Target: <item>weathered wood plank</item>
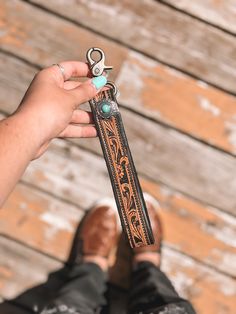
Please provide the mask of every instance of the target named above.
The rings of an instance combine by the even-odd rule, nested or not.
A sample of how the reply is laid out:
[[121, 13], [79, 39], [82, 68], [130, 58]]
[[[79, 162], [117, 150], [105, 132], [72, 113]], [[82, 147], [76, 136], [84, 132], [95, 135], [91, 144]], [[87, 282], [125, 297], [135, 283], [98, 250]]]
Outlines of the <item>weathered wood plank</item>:
[[[224, 275], [220, 275], [213, 270], [199, 264], [191, 259], [184, 256], [169, 249], [163, 249], [163, 268], [173, 281], [174, 284], [181, 295], [190, 299], [197, 310], [204, 314], [213, 314], [222, 313], [222, 307], [225, 314], [234, 314], [236, 286], [235, 281]], [[59, 269], [63, 265], [10, 240], [0, 238], [0, 248], [3, 253], [0, 257], [0, 294], [6, 298], [14, 298], [20, 294], [21, 296], [17, 298], [17, 302], [27, 305], [31, 307], [41, 302], [46, 293], [50, 293], [50, 287], [43, 293], [42, 289], [31, 289], [34, 287], [46, 281], [48, 273]], [[202, 305], [207, 300], [207, 307]], [[26, 289], [30, 289], [31, 291], [24, 292]]]
[[[122, 65], [116, 81], [120, 91], [119, 101], [123, 105], [154, 119], [162, 122], [188, 133], [213, 145], [235, 154], [236, 150], [235, 130], [236, 126], [236, 98], [213, 88], [202, 83], [194, 80], [158, 63], [136, 53], [129, 52], [125, 60]], [[0, 69], [1, 67], [0, 78], [1, 82], [0, 89], [0, 109], [8, 114], [13, 111], [19, 103], [32, 78], [36, 71], [36, 69], [14, 58], [8, 56], [4, 54], [0, 54]]]
[[[142, 118], [124, 110], [122, 110], [124, 120], [126, 127], [129, 140], [138, 171], [142, 174], [147, 175], [155, 181], [160, 181], [173, 188], [199, 199], [206, 203], [218, 208], [223, 209], [235, 215], [236, 203], [234, 196], [236, 189], [234, 175], [236, 167], [236, 159], [214, 150], [201, 143], [197, 143], [173, 130], [166, 129], [149, 121], [144, 122]], [[51, 172], [51, 164], [53, 164], [54, 156], [45, 155], [50, 165], [45, 168], [45, 175], [49, 183], [45, 186], [46, 182], [41, 184], [45, 188], [51, 190], [58, 185], [62, 194], [67, 194], [67, 199], [72, 193], [77, 194], [80, 184], [76, 184], [75, 191], [71, 186], [63, 187], [64, 181], [62, 179], [67, 172], [74, 174], [73, 180], [80, 180], [81, 184], [83, 176], [89, 173], [86, 169], [90, 169], [89, 176], [99, 184], [100, 177], [96, 171], [97, 168], [94, 162], [93, 167], [87, 160], [87, 167], [83, 167], [80, 178], [79, 168], [75, 176], [76, 164], [80, 163], [82, 159], [86, 159], [86, 153], [68, 146], [65, 150], [70, 150], [67, 156], [73, 159], [68, 165], [64, 160], [61, 165], [58, 155], [58, 163], [54, 166], [58, 169]], [[91, 150], [101, 154], [100, 146], [97, 139], [91, 139], [89, 140], [79, 140], [76, 142]], [[33, 177], [31, 173], [31, 166], [26, 173], [25, 179], [33, 182]], [[57, 171], [60, 173], [61, 179], [57, 184]], [[36, 163], [40, 168], [42, 159]], [[82, 196], [77, 195], [75, 200]], [[59, 170], [64, 168], [63, 172]], [[106, 171], [104, 163], [104, 171]]]
[[[16, 0], [11, 1], [4, 1], [0, 3], [0, 27], [1, 31], [0, 40], [0, 47], [5, 50], [17, 55], [39, 66], [44, 67], [65, 60], [85, 60], [85, 52], [92, 46], [98, 46], [107, 51], [107, 63], [108, 65], [112, 57], [114, 66], [118, 70], [126, 54], [126, 50], [113, 42], [79, 27], [77, 27], [71, 23], [63, 20], [52, 15], [37, 9], [22, 1]], [[110, 76], [114, 78], [114, 71]]]
[[[180, 190], [216, 207], [221, 207], [232, 212], [235, 210], [234, 195], [235, 189], [232, 176], [235, 170], [235, 162], [233, 158], [216, 151], [192, 140], [187, 137], [176, 132], [162, 127], [154, 123], [123, 110], [125, 123], [134, 155], [138, 163], [138, 170], [149, 175], [155, 180], [160, 180]], [[11, 111], [16, 107], [17, 103], [21, 96], [20, 89], [24, 92], [33, 72], [26, 65], [26, 69], [22, 64], [18, 66], [26, 75], [25, 80], [19, 88], [18, 81], [12, 85], [15, 93], [11, 93], [8, 83], [0, 87], [1, 92], [0, 96], [2, 107], [5, 111]], [[223, 116], [223, 123], [220, 119], [213, 130], [217, 130], [217, 125], [231, 123], [232, 131], [230, 137], [231, 143], [234, 143], [234, 132], [233, 115], [230, 121], [230, 117], [234, 110], [231, 99], [225, 95], [219, 96], [209, 89], [209, 95], [201, 89], [200, 95], [203, 95], [207, 100], [217, 102], [218, 107], [222, 106], [226, 113]], [[123, 79], [125, 74], [122, 70], [119, 82], [124, 100], [130, 107], [142, 111], [146, 114], [158, 118], [158, 112], [144, 108], [139, 109], [139, 105], [132, 102], [128, 96]], [[78, 140], [79, 144], [100, 153], [101, 151], [97, 139], [95, 140]], [[189, 114], [187, 106], [188, 101], [184, 101], [182, 110], [185, 112], [185, 123], [180, 119], [176, 123], [185, 125], [188, 129], [188, 120]], [[11, 78], [15, 75], [15, 66], [14, 59], [2, 59], [7, 64], [12, 62], [13, 66], [9, 66]], [[171, 114], [171, 101], [176, 97], [173, 89], [173, 96], [166, 105], [170, 108], [164, 121], [168, 119]], [[200, 118], [205, 121], [205, 126], [209, 124], [213, 124], [212, 120], [208, 123], [209, 116], [207, 110]], [[15, 98], [12, 98], [8, 110], [8, 101], [6, 95], [5, 89], [11, 94], [15, 94]], [[191, 90], [198, 91], [198, 87], [192, 87], [191, 82], [188, 82], [189, 90], [184, 96], [191, 94]], [[146, 166], [144, 154], [149, 153], [150, 162]], [[178, 151], [178, 157], [175, 163], [171, 164], [170, 161]], [[216, 137], [220, 143], [223, 130]], [[163, 105], [159, 107], [164, 108], [166, 90], [163, 95]], [[199, 122], [199, 133], [193, 135], [198, 136], [202, 132], [200, 126], [202, 121]], [[137, 94], [135, 85], [132, 85], [134, 94]], [[201, 168], [201, 172], [196, 171], [196, 166]], [[7, 67], [3, 67], [3, 74], [8, 75], [4, 70]], [[196, 109], [195, 111], [200, 116], [201, 112]], [[194, 107], [194, 100], [192, 100], [192, 110]], [[140, 129], [139, 125], [144, 125], [143, 129]], [[226, 108], [222, 103], [227, 102]], [[174, 175], [177, 171], [179, 178]], [[154, 86], [151, 82], [150, 89]], [[193, 128], [198, 129], [196, 124]], [[226, 139], [224, 144], [228, 145]], [[221, 182], [221, 178], [226, 183]], [[166, 91], [169, 83], [167, 82]], [[221, 102], [217, 101], [222, 98]], [[214, 178], [211, 173], [215, 174]], [[190, 165], [186, 168], [186, 164]]]
[[[201, 143], [196, 142], [181, 134], [175, 131], [164, 128], [150, 121], [145, 121], [140, 117], [123, 109], [122, 113], [134, 159], [138, 170], [142, 174], [147, 175], [155, 181], [164, 183], [169, 186], [217, 208], [223, 209], [235, 215], [236, 203], [234, 196], [236, 189], [234, 175], [236, 167], [236, 160]], [[85, 152], [81, 152], [74, 147], [67, 156], [73, 159], [68, 165], [64, 161], [60, 167], [59, 156], [57, 168], [62, 178], [64, 173], [58, 169], [65, 168], [65, 173], [70, 170], [72, 173], [76, 166], [82, 159], [87, 158]], [[101, 155], [101, 149], [98, 139], [81, 140], [76, 140], [80, 145]], [[57, 186], [56, 178], [50, 174], [50, 170], [51, 166], [48, 166], [46, 176]], [[31, 171], [29, 168], [25, 178], [32, 182]], [[97, 167], [91, 168], [88, 162], [87, 169], [90, 169], [90, 176], [95, 176], [91, 172], [92, 168], [95, 174]], [[65, 190], [67, 190], [68, 196], [72, 194], [73, 188], [68, 186]], [[93, 179], [99, 183], [98, 173]], [[49, 184], [44, 187], [51, 190], [53, 186]], [[62, 194], [66, 194], [61, 186], [59, 185]], [[47, 157], [52, 159], [50, 163], [53, 163], [53, 157]], [[106, 172], [105, 165], [103, 170]], [[40, 165], [40, 159], [37, 164]], [[46, 182], [41, 185], [44, 186]], [[78, 189], [79, 185], [75, 187]]]
[[112, 0], [102, 1], [97, 0], [91, 1], [85, 1], [63, 0], [59, 2], [56, 0], [49, 1], [43, 0], [32, 0], [31, 2], [37, 3], [53, 11], [70, 18], [77, 22], [114, 39], [122, 43], [171, 65], [228, 90], [235, 93], [236, 89], [234, 84], [236, 77], [236, 41], [234, 37], [199, 21], [193, 19], [187, 15], [172, 9], [156, 1], [151, 0], [141, 1], [132, 1], [124, 0], [116, 2]]
[[165, 123], [192, 135], [213, 145], [235, 154], [236, 152], [236, 98], [211, 87], [204, 83], [192, 79], [153, 61], [148, 58], [132, 52], [128, 54], [127, 58], [123, 64], [116, 81], [120, 92], [119, 102], [126, 106], [151, 118]]
[[[146, 115], [169, 124], [219, 147], [234, 153], [236, 148], [235, 137], [235, 116], [236, 112], [235, 107], [236, 99], [233, 97], [190, 79], [185, 76], [181, 75], [177, 72], [169, 69], [138, 54], [130, 53], [127, 58], [122, 67], [117, 82], [121, 92], [120, 102], [125, 105], [133, 109]], [[32, 78], [36, 70], [18, 60], [5, 55], [1, 53], [0, 66], [2, 69], [0, 76], [1, 82], [1, 92], [0, 96], [1, 106], [1, 110], [10, 113], [15, 109]], [[191, 120], [189, 117], [191, 113]]]
[[[15, 298], [27, 290], [32, 288], [37, 285], [41, 284], [47, 281], [48, 274], [53, 271], [59, 270], [62, 266], [61, 263], [50, 258], [25, 247], [24, 246], [6, 238], [0, 237], [0, 249], [1, 253], [0, 258], [0, 295], [6, 299], [11, 299]], [[22, 299], [25, 302], [34, 303], [35, 300], [31, 299], [25, 295]], [[41, 296], [39, 292], [38, 296], [39, 300]]]
[[[235, 215], [236, 205], [235, 197], [236, 183], [234, 176], [236, 168], [236, 161], [234, 157], [227, 155], [199, 142], [192, 140], [188, 136], [181, 134], [174, 130], [160, 126], [154, 122], [146, 120], [132, 112], [122, 109], [121, 110], [130, 145], [137, 168], [140, 173], [148, 176], [155, 181], [164, 183], [169, 186], [217, 208], [223, 209]], [[97, 139], [91, 139], [89, 142], [84, 140], [77, 140], [77, 143], [93, 151], [101, 153], [100, 147]]]
[[66, 261], [69, 255], [74, 234], [75, 231], [83, 215], [83, 211], [77, 207], [56, 199], [56, 198], [44, 193], [40, 192], [35, 189], [26, 186], [22, 184], [18, 184], [14, 191], [0, 212], [0, 233], [20, 241], [37, 250], [62, 260]]
[[[158, 185], [142, 179], [144, 189], [155, 196], [161, 203], [163, 210], [161, 214], [166, 230], [166, 240], [169, 245], [203, 262], [218, 268], [232, 276], [235, 272], [234, 263], [228, 262], [235, 259], [235, 219], [213, 208], [204, 207], [180, 194], [175, 193]], [[69, 243], [76, 225], [81, 217], [74, 206], [61, 202], [39, 192], [30, 189], [24, 186], [18, 186], [5, 206], [5, 210], [0, 213], [0, 231], [8, 235], [15, 237], [37, 249], [52, 255], [57, 254], [57, 258], [66, 260], [69, 250]], [[112, 194], [104, 162], [101, 158], [82, 151], [66, 142], [58, 141], [51, 150], [36, 162], [33, 162], [27, 171], [24, 180], [46, 191], [52, 191], [54, 195], [75, 203], [85, 209], [89, 207], [98, 199]], [[37, 227], [38, 232], [30, 237], [30, 233]], [[58, 219], [50, 219], [55, 211]], [[190, 239], [195, 239], [194, 247]], [[176, 225], [174, 230], [168, 226]], [[62, 239], [64, 246], [60, 244]], [[88, 175], [87, 169], [91, 170]], [[58, 170], [63, 168], [63, 172]], [[32, 216], [31, 211], [35, 212]], [[14, 229], [14, 235], [11, 234]]]
[[23, 180], [55, 195], [65, 200], [76, 204], [83, 209], [87, 209], [92, 206], [95, 201], [101, 198], [113, 195], [104, 160], [90, 153], [85, 151], [70, 143], [62, 140], [55, 141], [50, 150], [39, 159], [31, 163], [23, 176]]
[[236, 32], [236, 22], [235, 24], [236, 16], [236, 4], [235, 0], [229, 0], [225, 1], [219, 0], [220, 1], [210, 0], [200, 0], [196, 1], [180, 0], [177, 1], [173, 0], [162, 0], [159, 2], [164, 2], [193, 15], [215, 25], [235, 34]]
[[161, 207], [159, 213], [163, 223], [164, 235], [164, 240], [167, 245], [206, 264], [210, 265], [232, 276], [235, 276], [236, 270], [236, 242], [235, 238], [236, 232], [236, 219], [212, 207], [204, 206], [188, 198], [165, 187], [158, 185], [147, 180], [142, 179], [142, 187], [152, 195], [159, 201]]
[[186, 258], [177, 253], [172, 251], [169, 249], [165, 249], [163, 253], [163, 261], [162, 268], [169, 276], [172, 280], [176, 288], [180, 295], [190, 300], [195, 308], [197, 313], [206, 314], [220, 314], [222, 313], [233, 314], [235, 310], [236, 284], [235, 280], [229, 279], [224, 276], [212, 270], [209, 271], [208, 267], [201, 266], [190, 258]]
[[[158, 192], [160, 186], [146, 182], [145, 189], [156, 196], [163, 204], [165, 209], [162, 213], [164, 225], [169, 226], [176, 225], [175, 231], [167, 227], [167, 243], [172, 246], [204, 262], [232, 275], [235, 273], [234, 265], [228, 262], [235, 259], [235, 223], [233, 218], [212, 208], [206, 208], [179, 195], [171, 195], [169, 191], [165, 197], [166, 191]], [[36, 162], [32, 163], [24, 178], [28, 182], [48, 191], [53, 191], [53, 194], [57, 196], [73, 202], [84, 208], [89, 207], [98, 199], [107, 195], [112, 196], [110, 185], [103, 160], [97, 157], [82, 151], [75, 147], [71, 148], [67, 142], [58, 141], [59, 146], [55, 147]], [[35, 220], [25, 217], [25, 210], [21, 214], [21, 207], [33, 209], [32, 205], [27, 196], [30, 193], [24, 188], [15, 198], [14, 194], [6, 207], [8, 210], [2, 213], [3, 217], [1, 230], [6, 233], [10, 230], [15, 230], [16, 236], [23, 240], [28, 237], [23, 232], [30, 232], [30, 226], [32, 223], [39, 226], [39, 234], [36, 235], [29, 244], [35, 246], [39, 249], [46, 249], [46, 253], [53, 254], [58, 251], [59, 257], [65, 259], [70, 247], [59, 249], [59, 239], [63, 238], [68, 230], [58, 230], [57, 220], [51, 231], [50, 226], [40, 221], [42, 217], [52, 216], [53, 212], [50, 208], [54, 208], [56, 201], [50, 201], [52, 205], [44, 204], [45, 197], [39, 197], [40, 193], [31, 193], [35, 203], [34, 207], [38, 210], [41, 206], [41, 211], [33, 216]], [[76, 213], [70, 213], [67, 204], [61, 204], [60, 209], [65, 205], [67, 216], [57, 212], [59, 222], [65, 220], [66, 226], [71, 225], [71, 222], [68, 217], [78, 217]], [[70, 239], [73, 228], [72, 228], [66, 238], [66, 240]], [[188, 239], [196, 239], [194, 247]], [[9, 224], [13, 223], [13, 227], [9, 228]], [[43, 233], [44, 228], [47, 228], [47, 232]], [[24, 221], [24, 226], [18, 223]], [[42, 248], [42, 243], [48, 244]], [[18, 203], [23, 205], [18, 208]], [[50, 198], [46, 197], [48, 203]], [[55, 238], [55, 231], [58, 238]], [[58, 170], [63, 168], [63, 172]], [[11, 213], [13, 208], [14, 214]], [[89, 176], [87, 169], [89, 169]], [[50, 234], [52, 238], [48, 237]]]
[[[222, 213], [216, 209], [206, 207], [166, 188], [146, 180], [141, 180], [144, 190], [155, 196], [161, 205], [160, 214], [163, 224], [165, 235], [165, 242], [168, 246], [222, 271], [229, 275], [234, 276], [236, 271], [236, 221], [231, 216]], [[33, 248], [63, 261], [66, 261], [70, 251], [72, 240], [78, 224], [82, 216], [82, 212], [76, 207], [45, 194], [23, 184], [19, 184], [16, 188], [3, 208], [0, 212], [0, 233], [8, 236], [24, 243]], [[86, 183], [80, 186], [79, 194], [84, 194], [86, 187]], [[91, 185], [90, 192], [90, 200], [95, 200], [93, 194], [94, 186]], [[107, 178], [103, 176], [104, 183], [100, 185], [101, 194]], [[40, 175], [33, 183], [37, 185]], [[103, 167], [101, 160], [99, 168]], [[83, 167], [82, 162], [79, 167]], [[85, 205], [81, 202], [81, 206]]]
[[[163, 212], [162, 216], [164, 220], [164, 225], [166, 225], [166, 240], [168, 245], [177, 249], [198, 259], [202, 262], [207, 263], [210, 265], [215, 265], [216, 268], [232, 275], [235, 273], [235, 267], [232, 263], [235, 259], [235, 242], [231, 240], [235, 238], [235, 226], [234, 221], [230, 215], [224, 215], [217, 210], [210, 208], [205, 208], [199, 204], [188, 199], [169, 191], [169, 189], [166, 190], [160, 189], [157, 185], [155, 189], [148, 181], [148, 187], [150, 184], [150, 191], [155, 191], [152, 193], [158, 196], [163, 208], [162, 212]], [[89, 192], [94, 191], [95, 196], [91, 197], [92, 193], [88, 193], [86, 189], [84, 197], [79, 197], [75, 194], [78, 193], [78, 187], [82, 186], [83, 182], [79, 180], [79, 181], [73, 179], [74, 173], [70, 172], [68, 167], [63, 174], [62, 181], [58, 182], [55, 173], [49, 174], [46, 179], [41, 177], [45, 174], [41, 171], [41, 166], [37, 170], [37, 175], [34, 174], [28, 182], [37, 186], [37, 180], [44, 180], [49, 183], [44, 188], [41, 182], [41, 188], [49, 191], [48, 187], [51, 186], [50, 190], [52, 194], [52, 198], [44, 193], [35, 192], [35, 195], [31, 189], [28, 196], [25, 191], [17, 193], [16, 202], [12, 202], [13, 206], [11, 208], [15, 209], [14, 214], [18, 215], [14, 221], [13, 216], [5, 217], [5, 222], [8, 218], [12, 225], [12, 232], [15, 227], [18, 233], [17, 238], [21, 240], [20, 237], [24, 235], [26, 238], [26, 235], [32, 233], [32, 224], [36, 225], [40, 216], [43, 215], [41, 209], [47, 206], [50, 210], [49, 213], [53, 214], [56, 207], [59, 211], [58, 217], [62, 217], [66, 221], [68, 220], [72, 227], [70, 231], [57, 230], [57, 236], [59, 240], [62, 235], [67, 239], [64, 244], [66, 249], [67, 250], [59, 252], [61, 257], [66, 256], [69, 247], [68, 242], [70, 241], [72, 234], [72, 230], [75, 226], [78, 218], [76, 215], [77, 208], [72, 205], [68, 205], [69, 219], [65, 214], [63, 206], [68, 204], [63, 202], [53, 200], [53, 196], [61, 197], [69, 201], [74, 202], [74, 196], [78, 203], [83, 203], [81, 207], [85, 208], [91, 204], [93, 199], [95, 200], [100, 194], [101, 189], [106, 189], [106, 185], [109, 182], [106, 176], [106, 171], [105, 167], [98, 174], [96, 171], [98, 164], [91, 168], [90, 163], [94, 160], [89, 158], [88, 162], [84, 171], [80, 171], [81, 178], [87, 175], [87, 169], [94, 171], [96, 175], [89, 176], [88, 180], [96, 180], [99, 175], [103, 176], [103, 180], [99, 181], [100, 186], [98, 190], [95, 186], [95, 181], [91, 184], [84, 186], [88, 189], [93, 187]], [[192, 296], [193, 301], [199, 312], [203, 313], [204, 309], [209, 311], [205, 313], [217, 313], [218, 311], [226, 313], [233, 313], [234, 309], [233, 305], [233, 301], [235, 298], [235, 282], [229, 281], [227, 276], [217, 276], [216, 272], [211, 273], [211, 269], [206, 268], [207, 270], [200, 264], [196, 263], [187, 257], [166, 248], [164, 250], [164, 256], [168, 256], [168, 259], [178, 260], [178, 262], [172, 266], [165, 262], [164, 265], [165, 269], [170, 271], [175, 279], [175, 283], [180, 285], [180, 291], [186, 295]], [[40, 231], [38, 235], [34, 236], [32, 242], [30, 236], [26, 243], [47, 253], [50, 254], [45, 245], [46, 241], [42, 241], [43, 236], [53, 234], [56, 228], [50, 227], [50, 223], [47, 225], [50, 220], [46, 214], [47, 219], [47, 223], [44, 223], [44, 230], [43, 227], [43, 222], [40, 226]], [[19, 214], [17, 206], [19, 199], [21, 199], [21, 204], [27, 204], [29, 211], [24, 215]], [[223, 158], [222, 163], [218, 160], [211, 169], [213, 170], [220, 166], [221, 164], [224, 169], [222, 174], [229, 172], [228, 168], [223, 165], [229, 160]], [[191, 247], [189, 241], [184, 242], [183, 238], [180, 234], [181, 232], [186, 234], [189, 239], [194, 239], [194, 241], [198, 241], [198, 245], [195, 247]], [[16, 251], [12, 249], [10, 260], [15, 260], [15, 255], [22, 251], [22, 249]], [[19, 86], [16, 81], [13, 84], [17, 95], [21, 96]], [[61, 148], [53, 147], [54, 163], [57, 158], [55, 152], [60, 152]], [[53, 236], [50, 250], [55, 250], [59, 244], [53, 241]], [[31, 68], [27, 67], [29, 72], [22, 76], [24, 80], [31, 76]], [[225, 118], [226, 122], [231, 109], [228, 106], [229, 102], [225, 104], [227, 115]], [[171, 120], [170, 122], [163, 120], [164, 122], [181, 129], [181, 123], [175, 125]], [[13, 100], [14, 97], [11, 92], [9, 96], [12, 106], [11, 111], [18, 101], [14, 105]], [[118, 67], [120, 67], [127, 54], [126, 50], [124, 49], [125, 53], [120, 60]], [[147, 159], [142, 152], [143, 158], [142, 165], [143, 174], [145, 170], [144, 163]], [[65, 162], [60, 162], [62, 167], [54, 168], [55, 172], [60, 172]], [[146, 142], [145, 137], [149, 133], [145, 133], [141, 142], [144, 147]], [[184, 192], [193, 188], [184, 183]], [[66, 180], [71, 181], [69, 180], [75, 181], [73, 184], [72, 193], [70, 190], [71, 182], [67, 184]], [[75, 163], [73, 165], [79, 160], [77, 153], [73, 153]], [[169, 230], [168, 226], [176, 226], [178, 227], [175, 232], [173, 230]], [[202, 272], [194, 270], [196, 265], [200, 265]], [[50, 167], [51, 160], [45, 168], [45, 172], [49, 173], [49, 169], [46, 167]], [[26, 266], [33, 271], [35, 270], [29, 262]], [[132, 141], [133, 145], [140, 141], [135, 137]], [[183, 264], [185, 269], [179, 273], [177, 270], [181, 268]], [[171, 155], [169, 150], [167, 149], [167, 156], [169, 160]], [[210, 188], [209, 181], [208, 179], [207, 183], [208, 195]], [[71, 154], [65, 152], [60, 155], [63, 156], [67, 156]], [[17, 271], [21, 272], [22, 258], [19, 268]], [[149, 108], [145, 114], [151, 115]], [[157, 181], [155, 173], [151, 176]], [[226, 182], [230, 183], [229, 180], [223, 180], [223, 185]], [[138, 120], [135, 119], [128, 123], [134, 123]], [[205, 155], [205, 149], [204, 151], [204, 158], [208, 158], [208, 154]], [[203, 304], [209, 304], [209, 309], [204, 306]], [[221, 141], [219, 145], [224, 145], [225, 141]], [[151, 153], [157, 153], [156, 147]], [[232, 189], [228, 195], [232, 198]], [[22, 283], [18, 282], [18, 286], [22, 288]], [[6, 87], [9, 76], [4, 83]], [[4, 99], [7, 99], [7, 93], [4, 94]], [[165, 150], [161, 153], [164, 159]], [[101, 186], [106, 179], [105, 187]], [[27, 280], [27, 278], [21, 277], [22, 281]], [[17, 75], [20, 75], [20, 70], [23, 70], [23, 67], [19, 70]], [[154, 157], [152, 160], [152, 168], [154, 165]], [[150, 167], [148, 171], [149, 177], [151, 172]], [[201, 154], [197, 154], [197, 158], [202, 156]], [[213, 161], [211, 157], [209, 161], [209, 164]], [[173, 169], [167, 169], [167, 165], [165, 171], [169, 171]], [[230, 188], [234, 189], [234, 182]], [[207, 98], [211, 99], [208, 93], [206, 97]], [[231, 171], [233, 163], [230, 162], [230, 163]], [[59, 192], [55, 192], [53, 189], [54, 187]], [[8, 110], [7, 104], [5, 105], [6, 111]], [[171, 141], [169, 140], [168, 145], [171, 146]], [[200, 132], [200, 138], [204, 135]], [[160, 140], [156, 136], [154, 140]], [[90, 145], [85, 147], [92, 149]], [[184, 175], [189, 174], [185, 170]], [[171, 182], [169, 176], [167, 182]], [[222, 193], [226, 190], [226, 185], [223, 190]], [[226, 254], [224, 259], [222, 252]], [[195, 194], [195, 190], [192, 196], [196, 197]], [[44, 232], [47, 227], [48, 233]], [[188, 266], [193, 263], [194, 267]], [[18, 64], [15, 62], [12, 67]], [[192, 134], [197, 137], [199, 134]], [[166, 115], [166, 119], [171, 117]], [[181, 143], [178, 138], [177, 143]], [[200, 171], [205, 168], [200, 167]], [[174, 174], [171, 179], [175, 179]], [[215, 185], [215, 181], [210, 179]], [[30, 194], [30, 192], [34, 194], [34, 197]], [[40, 263], [40, 258], [36, 261]], [[213, 303], [217, 299], [216, 305]], [[217, 176], [220, 172], [220, 171], [215, 174]], [[35, 62], [33, 58], [30, 61]], [[157, 115], [155, 119], [159, 120]], [[152, 139], [149, 147], [152, 145]], [[216, 206], [217, 200], [216, 200], [214, 205]], [[32, 39], [28, 36], [29, 41]], [[203, 177], [203, 184], [204, 182], [205, 177]], [[108, 194], [111, 193], [109, 188]], [[107, 191], [103, 191], [105, 196], [106, 192]], [[189, 227], [188, 234], [186, 231]], [[70, 36], [69, 42], [71, 42], [71, 38]], [[62, 49], [66, 49], [64, 45]], [[166, 148], [165, 144], [162, 148]], [[224, 156], [223, 154], [216, 156]], [[70, 162], [69, 158], [66, 162]], [[194, 167], [192, 163], [190, 167]], [[215, 189], [213, 185], [211, 189]], [[83, 192], [82, 188], [79, 192]], [[28, 252], [24, 257], [28, 256]], [[195, 289], [191, 288], [195, 285]], [[98, 146], [96, 141], [95, 146]], [[137, 154], [140, 149], [137, 149]], [[193, 173], [193, 168], [190, 172]], [[206, 277], [203, 282], [203, 277]], [[229, 288], [226, 291], [225, 287]], [[155, 110], [153, 110], [154, 114], [155, 116]], [[158, 135], [163, 134], [159, 132]], [[216, 145], [217, 141], [213, 143]], [[62, 144], [62, 151], [64, 148]], [[186, 157], [185, 161], [189, 159]], [[181, 167], [184, 166], [182, 162]], [[18, 187], [21, 189], [22, 185]], [[7, 233], [5, 224], [5, 231]], [[39, 271], [37, 268], [35, 272]], [[82, 157], [85, 158], [86, 154]], [[230, 201], [233, 206], [235, 205]], [[227, 246], [225, 243], [228, 241]], [[229, 98], [225, 100], [227, 102]], [[232, 119], [232, 125], [234, 122]], [[153, 130], [155, 128], [149, 128]], [[35, 214], [35, 217], [31, 214]], [[0, 307], [0, 313], [2, 308]], [[232, 147], [226, 148], [231, 149]], [[208, 140], [208, 138], [203, 140]], [[203, 191], [204, 186], [202, 186]], [[214, 246], [216, 247], [214, 251]], [[196, 286], [195, 281], [197, 282]]]
[[33, 79], [34, 75], [37, 71], [37, 69], [31, 66], [26, 64], [19, 60], [2, 53], [0, 53], [0, 83], [1, 81], [0, 88], [0, 110], [5, 113], [8, 114], [12, 113], [18, 106], [32, 79]]

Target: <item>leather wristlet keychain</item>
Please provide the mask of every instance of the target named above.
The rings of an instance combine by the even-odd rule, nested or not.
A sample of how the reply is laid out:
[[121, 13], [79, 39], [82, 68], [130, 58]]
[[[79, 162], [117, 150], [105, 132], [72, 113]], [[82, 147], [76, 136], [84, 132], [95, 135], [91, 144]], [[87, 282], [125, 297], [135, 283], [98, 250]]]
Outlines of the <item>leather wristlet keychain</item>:
[[[111, 181], [114, 194], [117, 206], [123, 229], [126, 233], [130, 244], [132, 248], [147, 245], [153, 244], [154, 240], [150, 222], [144, 199], [134, 164], [129, 147], [117, 101], [116, 99], [117, 89], [113, 82], [108, 82], [106, 85], [107, 89], [101, 92], [89, 102], [90, 104], [101, 145]], [[90, 48], [87, 53], [87, 60], [89, 64], [91, 72], [94, 77], [102, 75], [104, 71], [111, 70], [113, 66], [105, 66], [105, 53], [99, 48]], [[92, 58], [92, 53], [98, 53], [101, 59], [97, 61]]]

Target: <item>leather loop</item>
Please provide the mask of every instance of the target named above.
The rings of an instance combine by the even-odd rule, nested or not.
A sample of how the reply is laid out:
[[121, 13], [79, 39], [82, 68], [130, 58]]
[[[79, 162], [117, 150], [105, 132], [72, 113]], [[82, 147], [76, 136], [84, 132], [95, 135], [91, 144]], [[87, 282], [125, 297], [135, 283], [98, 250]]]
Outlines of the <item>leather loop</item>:
[[[90, 104], [98, 134], [104, 155], [111, 181], [123, 229], [126, 233], [132, 248], [153, 244], [154, 240], [149, 218], [139, 181], [128, 143], [120, 112], [119, 113], [118, 104], [114, 95], [113, 88], [103, 91], [90, 101]], [[113, 104], [113, 109], [111, 113], [105, 117], [101, 112], [101, 104], [107, 102]]]

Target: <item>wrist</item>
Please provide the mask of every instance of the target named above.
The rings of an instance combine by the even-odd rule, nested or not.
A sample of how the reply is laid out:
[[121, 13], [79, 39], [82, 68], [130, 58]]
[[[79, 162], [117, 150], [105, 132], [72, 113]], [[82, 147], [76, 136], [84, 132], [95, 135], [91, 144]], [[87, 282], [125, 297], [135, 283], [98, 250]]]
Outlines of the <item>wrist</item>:
[[41, 145], [42, 145], [43, 141], [39, 126], [29, 115], [29, 118], [25, 112], [18, 111], [13, 114], [7, 118], [5, 120], [5, 124], [7, 125], [9, 132], [11, 132], [20, 142], [22, 146], [30, 156], [31, 159], [33, 159], [35, 155], [35, 154]]
[[34, 126], [31, 122], [25, 120], [24, 116], [18, 113], [16, 113], [1, 121], [0, 122], [0, 174], [1, 172], [0, 189], [1, 193], [0, 198], [0, 208], [2, 203], [7, 197], [23, 174], [26, 168], [35, 155], [39, 146], [40, 141]]

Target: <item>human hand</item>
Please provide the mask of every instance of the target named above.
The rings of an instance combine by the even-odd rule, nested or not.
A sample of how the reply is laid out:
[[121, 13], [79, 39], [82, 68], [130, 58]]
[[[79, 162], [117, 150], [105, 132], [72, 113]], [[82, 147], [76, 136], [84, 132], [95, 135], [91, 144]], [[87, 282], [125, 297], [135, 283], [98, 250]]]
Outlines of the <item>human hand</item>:
[[95, 137], [97, 134], [94, 125], [92, 125], [93, 121], [91, 113], [83, 110], [79, 109], [79, 105], [89, 100], [95, 96], [106, 83], [106, 78], [102, 76], [93, 79], [89, 79], [82, 83], [77, 81], [67, 81], [72, 77], [87, 77], [89, 74], [89, 69], [87, 63], [72, 61], [62, 62], [59, 65], [64, 68], [64, 72], [61, 71], [59, 66], [54, 65], [39, 72], [35, 77], [31, 83], [15, 114], [19, 116], [30, 125], [34, 133], [34, 139], [37, 143], [38, 148], [35, 154], [34, 158], [38, 158], [47, 148], [52, 138], [61, 137], [65, 138], [70, 137]]

